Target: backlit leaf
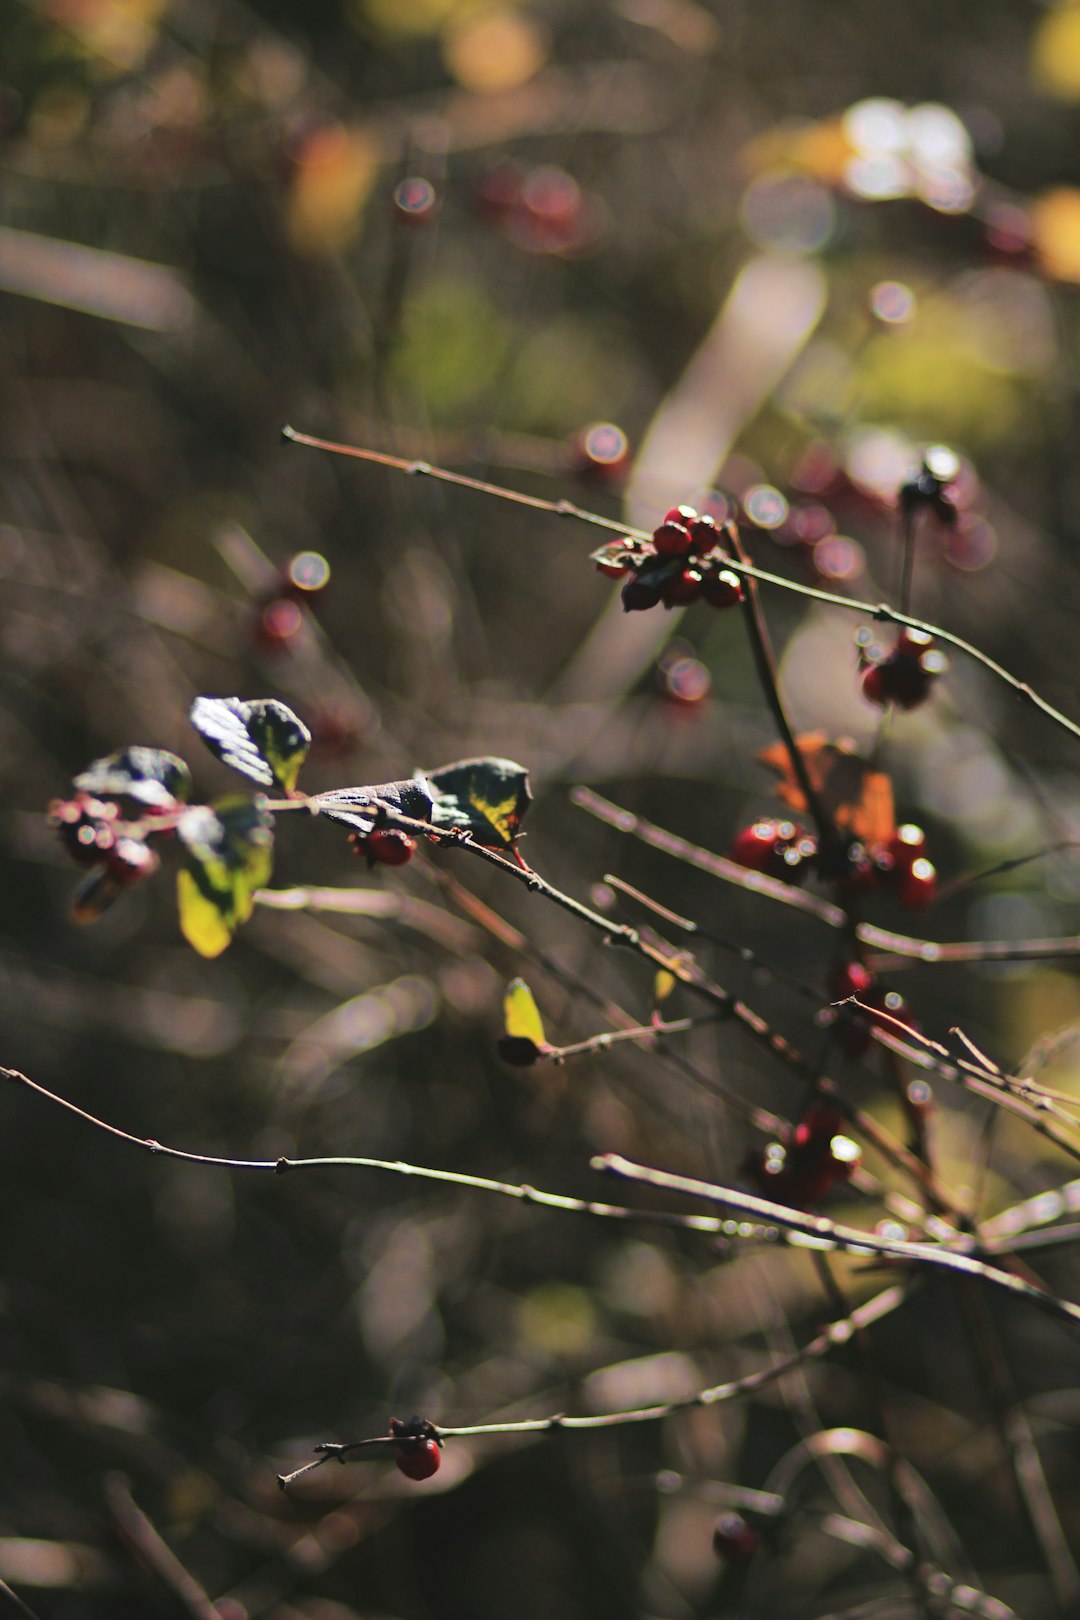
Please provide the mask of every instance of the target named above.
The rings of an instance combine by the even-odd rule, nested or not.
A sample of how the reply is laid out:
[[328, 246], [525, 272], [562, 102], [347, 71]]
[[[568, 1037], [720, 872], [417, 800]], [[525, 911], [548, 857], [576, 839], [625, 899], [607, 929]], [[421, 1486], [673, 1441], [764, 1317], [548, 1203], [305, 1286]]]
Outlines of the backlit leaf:
[[468, 829], [478, 843], [499, 849], [512, 848], [520, 830], [522, 820], [532, 798], [526, 768], [506, 759], [486, 757], [457, 762], [425, 773], [435, 792], [433, 818], [435, 825]]
[[677, 982], [676, 976], [666, 969], [659, 969], [655, 976], [654, 983], [654, 1003], [659, 1006], [671, 993]]
[[125, 797], [147, 807], [167, 809], [177, 802], [186, 800], [191, 789], [191, 774], [185, 762], [176, 755], [164, 750], [139, 746], [133, 746], [92, 762], [74, 781], [75, 788], [103, 799]]
[[349, 826], [364, 835], [370, 832], [378, 819], [378, 809], [366, 809], [377, 801], [412, 819], [428, 822], [432, 820], [433, 797], [430, 785], [420, 772], [415, 777], [388, 783], [337, 789], [318, 795], [316, 801], [321, 814]]
[[236, 797], [220, 801], [215, 807], [197, 806], [186, 812], [177, 824], [177, 836], [183, 848], [184, 864], [178, 875], [178, 897], [181, 931], [201, 956], [216, 957], [229, 945], [238, 927], [251, 916], [254, 892], [268, 882], [273, 864], [273, 820], [259, 802]]
[[[824, 809], [838, 828], [869, 846], [887, 842], [895, 832], [895, 812], [891, 780], [886, 773], [875, 770], [855, 752], [850, 743], [829, 741], [823, 733], [811, 733], [796, 739], [810, 779]], [[777, 795], [795, 814], [805, 814], [808, 809], [805, 797], [794, 773], [786, 746], [777, 743], [762, 751], [758, 758], [781, 776], [776, 788]]]
[[273, 699], [244, 701], [236, 697], [217, 698], [201, 696], [192, 705], [189, 718], [212, 752], [226, 764], [265, 787], [277, 787], [287, 794], [291, 793], [311, 742], [311, 734], [296, 714], [285, 704]]

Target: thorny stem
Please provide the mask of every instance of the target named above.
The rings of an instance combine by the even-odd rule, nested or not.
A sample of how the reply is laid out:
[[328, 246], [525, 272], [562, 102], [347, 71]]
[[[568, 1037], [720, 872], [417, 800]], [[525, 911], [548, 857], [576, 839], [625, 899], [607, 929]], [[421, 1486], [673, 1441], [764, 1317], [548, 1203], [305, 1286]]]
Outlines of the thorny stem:
[[[920, 631], [968, 656], [1009, 687], [1019, 697], [1074, 738], [1080, 740], [1080, 722], [1072, 720], [1040, 696], [1034, 689], [960, 636], [886, 604], [863, 601], [780, 576], [732, 557], [724, 564], [739, 575], [802, 597], [867, 617], [876, 622], [890, 623]], [[374, 463], [411, 474], [421, 474], [525, 506], [576, 519], [646, 541], [652, 537], [648, 533], [584, 510], [565, 500], [553, 502], [437, 468], [426, 462], [413, 461], [311, 437], [287, 426], [281, 432], [288, 441]]]
[[[841, 1319], [831, 1323], [800, 1349], [770, 1366], [669, 1402], [611, 1413], [570, 1416], [560, 1413], [546, 1417], [509, 1422], [463, 1426], [433, 1425], [441, 1439], [604, 1429], [634, 1423], [656, 1421], [682, 1411], [719, 1404], [753, 1392], [782, 1377], [794, 1367], [827, 1354], [830, 1349], [848, 1343], [854, 1334], [889, 1315], [906, 1301], [909, 1289], [894, 1284]], [[277, 1479], [284, 1490], [301, 1477], [333, 1459], [342, 1462], [355, 1450], [394, 1443], [393, 1435], [342, 1443], [325, 1443], [316, 1447], [318, 1458]]]

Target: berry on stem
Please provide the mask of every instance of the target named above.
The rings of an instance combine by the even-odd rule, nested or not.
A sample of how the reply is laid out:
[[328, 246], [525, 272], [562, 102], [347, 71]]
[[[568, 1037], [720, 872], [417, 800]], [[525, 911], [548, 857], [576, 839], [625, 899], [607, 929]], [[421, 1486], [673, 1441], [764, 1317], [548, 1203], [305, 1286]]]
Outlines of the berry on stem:
[[408, 1478], [419, 1481], [429, 1478], [437, 1471], [441, 1463], [441, 1441], [435, 1426], [415, 1414], [407, 1423], [394, 1417], [389, 1420], [390, 1433], [395, 1437], [394, 1456], [397, 1468]]
[[378, 864], [400, 867], [412, 859], [417, 847], [415, 841], [401, 830], [386, 828], [375, 828], [366, 835], [355, 833], [349, 835], [348, 841], [357, 855], [366, 858], [369, 870]]
[[865, 697], [880, 708], [895, 704], [902, 709], [911, 710], [921, 705], [929, 695], [934, 681], [947, 669], [947, 660], [926, 632], [905, 628], [901, 633], [892, 652], [866, 666], [862, 676], [862, 690]]
[[813, 1106], [786, 1140], [769, 1142], [763, 1150], [751, 1151], [743, 1162], [743, 1171], [764, 1195], [798, 1207], [809, 1208], [827, 1195], [837, 1183], [850, 1179], [861, 1157], [858, 1145], [843, 1133], [844, 1118], [836, 1109], [820, 1103]]

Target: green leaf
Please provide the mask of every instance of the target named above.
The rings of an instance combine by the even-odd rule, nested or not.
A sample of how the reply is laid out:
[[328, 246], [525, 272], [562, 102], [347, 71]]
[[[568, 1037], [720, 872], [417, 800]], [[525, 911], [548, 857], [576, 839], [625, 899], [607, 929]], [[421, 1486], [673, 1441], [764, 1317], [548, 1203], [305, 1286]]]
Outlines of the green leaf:
[[528, 1039], [541, 1048], [547, 1045], [544, 1027], [533, 993], [522, 978], [514, 978], [507, 987], [504, 997], [505, 1033], [508, 1037]]
[[185, 762], [176, 755], [164, 750], [140, 746], [134, 746], [94, 761], [74, 781], [75, 788], [99, 798], [125, 797], [147, 807], [169, 809], [178, 801], [185, 802], [191, 790], [191, 773]]
[[532, 796], [526, 768], [506, 759], [486, 757], [457, 762], [425, 773], [435, 791], [433, 818], [436, 825], [467, 828], [479, 844], [500, 849], [513, 848]]
[[190, 709], [190, 720], [213, 753], [226, 764], [265, 787], [276, 787], [291, 795], [311, 742], [311, 734], [299, 717], [286, 705], [274, 699], [242, 700], [236, 697], [218, 698], [199, 696]]
[[260, 802], [232, 796], [213, 806], [194, 806], [179, 819], [176, 832], [184, 852], [184, 864], [178, 875], [178, 899], [181, 930], [190, 944], [204, 957], [216, 957], [229, 945], [238, 927], [252, 915], [254, 891], [268, 883], [273, 863], [273, 820]]

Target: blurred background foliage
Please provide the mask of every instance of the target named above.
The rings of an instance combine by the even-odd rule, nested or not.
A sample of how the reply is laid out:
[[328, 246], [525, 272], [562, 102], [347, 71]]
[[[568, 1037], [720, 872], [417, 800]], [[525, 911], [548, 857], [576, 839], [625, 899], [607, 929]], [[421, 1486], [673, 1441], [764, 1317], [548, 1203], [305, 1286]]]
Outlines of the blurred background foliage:
[[[864, 0], [306, 0], [4, 0], [0, 101], [0, 325], [4, 474], [0, 526], [4, 1061], [132, 1131], [193, 1150], [244, 1155], [365, 1153], [596, 1195], [589, 1154], [611, 1150], [730, 1181], [753, 1137], [682, 1069], [629, 1046], [561, 1069], [509, 1072], [495, 1056], [504, 982], [524, 971], [559, 1043], [606, 1027], [578, 984], [646, 1019], [652, 978], [478, 863], [439, 854], [369, 875], [333, 827], [280, 827], [275, 881], [370, 888], [371, 917], [260, 910], [225, 958], [204, 963], [181, 942], [167, 879], [138, 888], [90, 930], [70, 924], [71, 873], [42, 812], [89, 760], [132, 741], [175, 749], [208, 795], [233, 785], [185, 723], [196, 692], [285, 698], [315, 731], [307, 788], [385, 781], [471, 753], [508, 754], [533, 771], [528, 860], [583, 899], [613, 871], [810, 987], [808, 997], [716, 946], [710, 966], [804, 1049], [817, 1050], [829, 947], [820, 928], [624, 839], [572, 807], [568, 787], [583, 781], [712, 850], [777, 803], [756, 753], [774, 739], [736, 618], [705, 609], [623, 616], [577, 523], [278, 443], [283, 422], [653, 525], [673, 500], [740, 512], [761, 566], [874, 601], [897, 589], [897, 488], [930, 443], [959, 456], [957, 525], [921, 525], [915, 608], [975, 641], [1069, 713], [1076, 713], [1080, 5], [984, 0], [977, 8]], [[455, 1423], [660, 1401], [752, 1368], [832, 1315], [804, 1258], [778, 1251], [740, 1259], [677, 1235], [622, 1232], [393, 1178], [337, 1172], [264, 1179], [149, 1159], [8, 1090], [3, 1099], [0, 1575], [55, 1620], [205, 1612], [130, 1552], [135, 1499], [226, 1620], [733, 1614], [732, 1571], [711, 1547], [719, 1481], [757, 1487], [804, 1432], [882, 1421], [850, 1351], [748, 1402], [651, 1426], [542, 1441], [450, 1444], [437, 1479], [416, 1487], [382, 1461], [320, 1472], [285, 1499], [273, 1480], [319, 1440], [383, 1432], [389, 1411]], [[1069, 934], [1080, 928], [1077, 748], [958, 657], [929, 707], [895, 719], [880, 748], [903, 817], [925, 823], [947, 893], [924, 923], [934, 940]], [[1057, 1614], [949, 1289], [933, 1284], [872, 1338], [891, 1435], [933, 1485], [983, 1584], [1026, 1617]], [[1080, 989], [1069, 963], [908, 970], [901, 987], [931, 1034], [958, 1023], [1006, 1065], [1037, 1044], [1045, 1076], [1075, 1092]], [[789, 1526], [755, 1565], [739, 1613], [913, 1613], [905, 1586], [871, 1555], [821, 1535], [810, 1510], [833, 1498], [808, 1475]], [[858, 693], [851, 615], [765, 596], [796, 723], [873, 746], [880, 716]], [[1075, 1335], [991, 1300], [1069, 1537], [1080, 1538]], [[987, 1171], [984, 1111], [939, 1085], [933, 1135], [939, 1173], [991, 1210], [1065, 1180], [1069, 1161], [1014, 1122], [998, 1126]], [[726, 1026], [683, 1043], [696, 1068], [789, 1118], [799, 1089]], [[897, 1109], [873, 1062], [837, 1063], [848, 1094], [899, 1128]], [[326, 557], [330, 582], [297, 602], [282, 572], [305, 549]], [[1059, 1250], [1042, 1274], [1076, 1298], [1078, 1266]], [[911, 918], [885, 897], [867, 914], [910, 932]], [[956, 880], [1052, 846], [1056, 852], [966, 884]], [[838, 1268], [854, 1298], [878, 1284], [851, 1262]], [[870, 1225], [880, 1210], [852, 1198], [840, 1213]], [[888, 1519], [885, 1483], [858, 1477]]]

